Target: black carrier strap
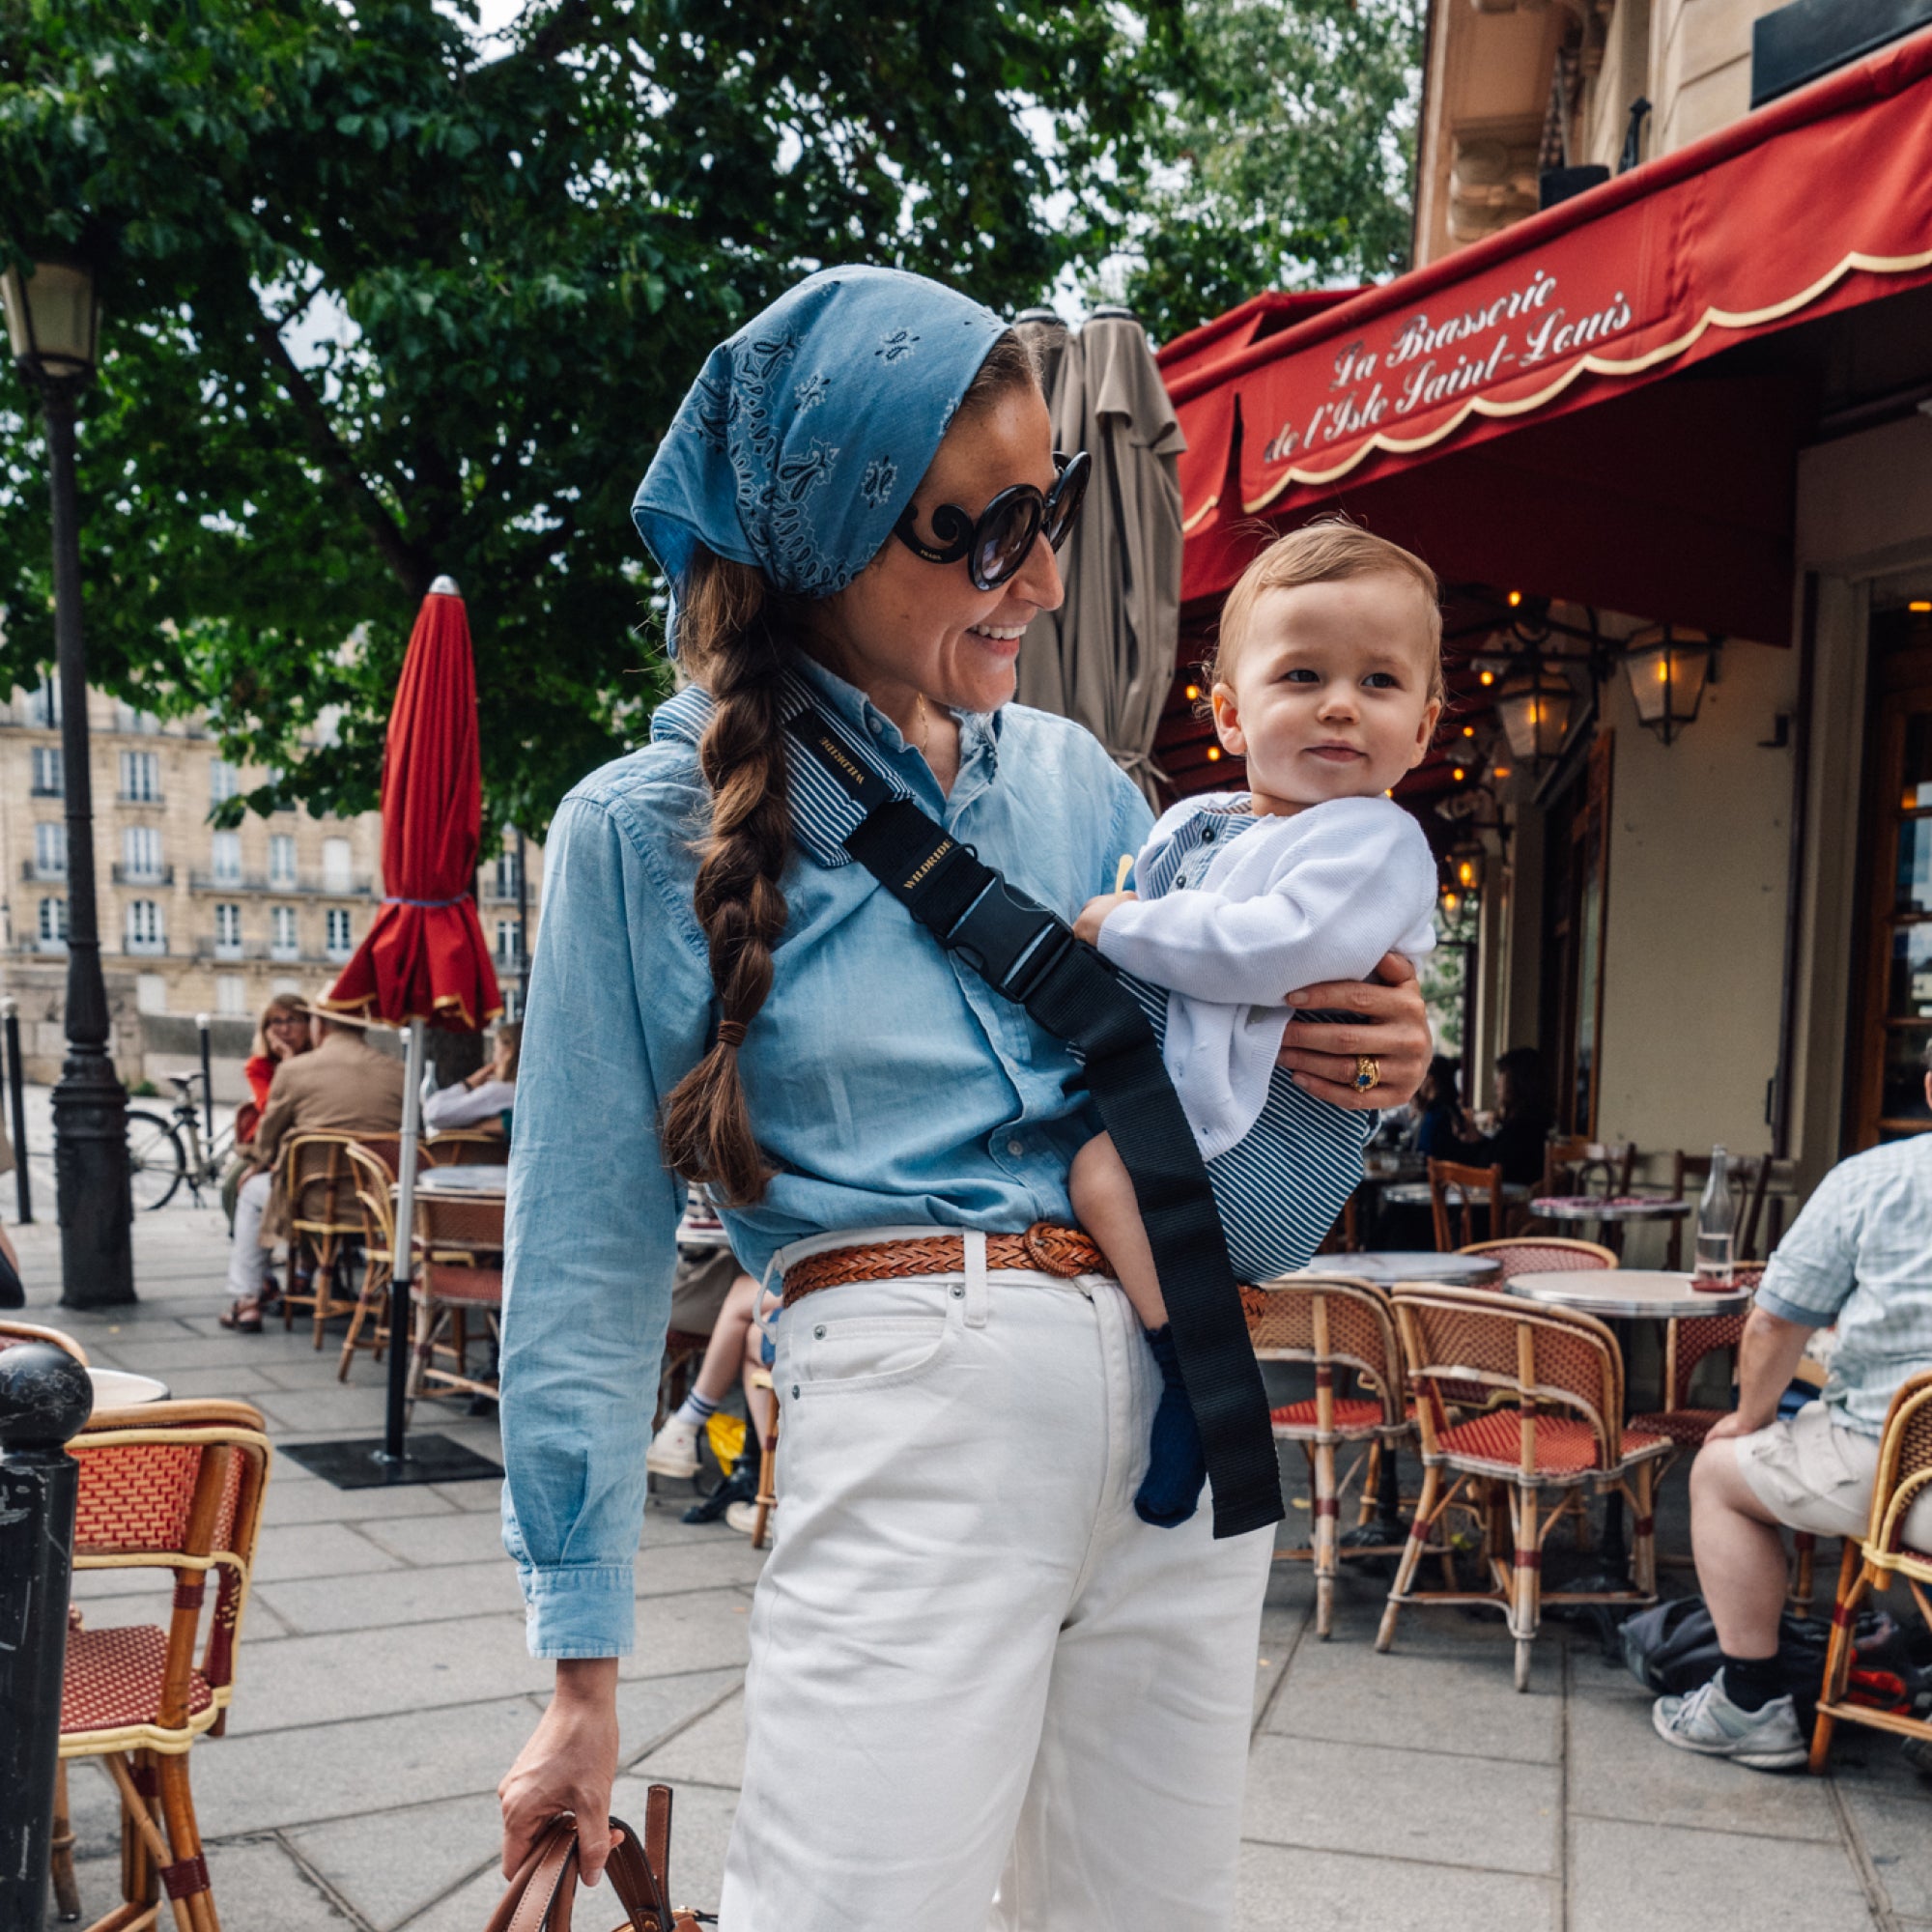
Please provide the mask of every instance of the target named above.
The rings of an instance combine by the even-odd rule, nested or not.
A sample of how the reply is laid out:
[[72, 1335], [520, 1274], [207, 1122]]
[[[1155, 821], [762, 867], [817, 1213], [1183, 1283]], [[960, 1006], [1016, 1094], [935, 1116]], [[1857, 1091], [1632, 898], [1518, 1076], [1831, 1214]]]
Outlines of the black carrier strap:
[[1202, 1437], [1210, 1481], [1215, 1537], [1239, 1535], [1273, 1524], [1285, 1516], [1267, 1402], [1206, 1168], [1146, 1015], [1102, 957], [1055, 914], [1017, 890], [873, 771], [815, 711], [807, 710], [789, 724], [798, 740], [867, 813], [844, 846], [946, 949], [961, 954], [990, 985], [1083, 1056], [1091, 1093], [1130, 1176], [1154, 1260], [1187, 1392]]

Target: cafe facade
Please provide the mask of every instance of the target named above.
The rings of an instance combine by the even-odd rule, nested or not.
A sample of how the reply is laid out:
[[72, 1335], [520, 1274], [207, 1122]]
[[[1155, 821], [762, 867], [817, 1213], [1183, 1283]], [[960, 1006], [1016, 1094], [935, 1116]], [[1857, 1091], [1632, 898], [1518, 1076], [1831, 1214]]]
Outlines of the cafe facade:
[[[1628, 31], [1635, 6], [1525, 9], [1438, 0], [1432, 22], [1415, 270], [1372, 289], [1262, 296], [1165, 348], [1160, 363], [1188, 443], [1180, 473], [1186, 532], [1180, 669], [1155, 754], [1179, 791], [1240, 782], [1191, 712], [1187, 694], [1225, 590], [1269, 534], [1341, 513], [1426, 556], [1442, 580], [1451, 702], [1432, 755], [1396, 794], [1423, 820], [1441, 860], [1445, 908], [1473, 938], [1466, 1009], [1472, 1069], [1518, 1044], [1543, 1048], [1566, 1131], [1635, 1145], [1666, 1168], [1669, 1150], [1774, 1153], [1801, 1196], [1844, 1152], [1931, 1127], [1917, 1069], [1932, 1032], [1932, 26], [1865, 47], [1771, 35], [1750, 7], [1731, 8], [1747, 58], [1689, 71], [1679, 5], [1640, 9], [1652, 42]], [[1545, 119], [1497, 117], [1508, 47]], [[1511, 208], [1541, 183], [1544, 209]]]

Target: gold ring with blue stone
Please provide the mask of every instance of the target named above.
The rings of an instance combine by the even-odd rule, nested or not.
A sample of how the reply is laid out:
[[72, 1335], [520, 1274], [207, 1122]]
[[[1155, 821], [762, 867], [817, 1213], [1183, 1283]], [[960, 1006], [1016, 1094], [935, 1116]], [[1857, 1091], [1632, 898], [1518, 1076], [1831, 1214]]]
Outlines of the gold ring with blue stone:
[[1372, 1055], [1359, 1055], [1356, 1059], [1356, 1067], [1353, 1085], [1357, 1093], [1368, 1093], [1379, 1082], [1378, 1061]]

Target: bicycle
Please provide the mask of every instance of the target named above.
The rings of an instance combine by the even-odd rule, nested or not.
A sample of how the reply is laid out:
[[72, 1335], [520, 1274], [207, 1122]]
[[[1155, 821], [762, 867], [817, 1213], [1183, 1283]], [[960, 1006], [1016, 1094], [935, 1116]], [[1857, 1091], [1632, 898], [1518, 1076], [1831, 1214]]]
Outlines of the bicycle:
[[128, 1113], [129, 1166], [135, 1208], [149, 1212], [166, 1206], [185, 1180], [197, 1207], [203, 1206], [202, 1189], [218, 1190], [235, 1143], [233, 1125], [215, 1126], [211, 1116], [209, 1136], [204, 1142], [196, 1095], [202, 1083], [200, 1073], [167, 1075], [178, 1095], [170, 1118], [131, 1107]]

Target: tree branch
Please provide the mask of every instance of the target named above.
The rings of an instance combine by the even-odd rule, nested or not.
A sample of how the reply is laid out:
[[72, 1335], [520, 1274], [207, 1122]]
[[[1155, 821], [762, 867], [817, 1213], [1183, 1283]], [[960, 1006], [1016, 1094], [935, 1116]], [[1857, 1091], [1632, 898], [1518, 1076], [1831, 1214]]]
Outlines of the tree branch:
[[425, 560], [407, 539], [335, 435], [320, 397], [290, 355], [272, 320], [263, 316], [253, 327], [255, 340], [291, 399], [318, 462], [339, 488], [406, 594], [416, 600], [427, 594], [431, 574]]

